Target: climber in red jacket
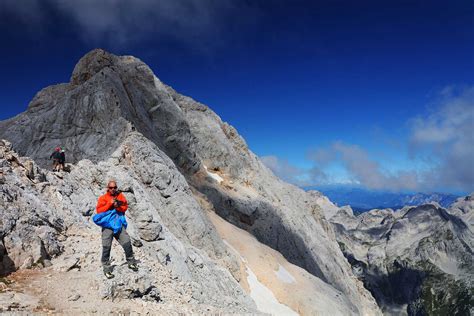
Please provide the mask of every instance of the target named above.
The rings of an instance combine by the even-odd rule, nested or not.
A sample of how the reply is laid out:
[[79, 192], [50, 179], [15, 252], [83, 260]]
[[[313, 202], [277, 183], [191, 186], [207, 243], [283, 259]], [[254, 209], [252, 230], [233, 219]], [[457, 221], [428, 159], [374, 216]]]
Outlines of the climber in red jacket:
[[107, 187], [107, 193], [99, 197], [97, 204], [96, 210], [98, 214], [105, 212], [109, 210], [115, 209], [119, 212], [125, 213], [128, 208], [128, 203], [123, 193], [117, 191], [117, 186], [115, 181], [110, 181]]
[[[105, 276], [110, 279], [114, 277], [110, 263], [110, 254], [113, 237], [117, 240], [125, 251], [126, 258], [129, 268], [137, 272], [138, 268], [134, 256], [130, 238], [124, 226], [116, 235], [112, 229], [102, 227], [102, 256], [101, 260], [103, 267]], [[117, 190], [117, 185], [115, 181], [109, 181], [107, 188], [107, 193], [99, 197], [96, 208], [98, 214], [109, 211], [116, 209], [115, 210], [123, 215], [128, 208], [128, 204], [124, 194]]]

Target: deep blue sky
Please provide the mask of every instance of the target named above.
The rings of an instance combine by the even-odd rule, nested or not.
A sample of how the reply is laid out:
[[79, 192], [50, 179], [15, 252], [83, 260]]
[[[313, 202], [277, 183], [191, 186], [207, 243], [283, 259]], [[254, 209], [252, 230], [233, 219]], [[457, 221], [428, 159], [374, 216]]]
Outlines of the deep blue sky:
[[474, 1], [214, 1], [210, 0], [156, 1], [78, 1], [69, 3], [57, 0], [5, 1], [0, 3], [0, 28], [2, 44], [0, 60], [0, 119], [5, 119], [24, 111], [34, 94], [45, 86], [68, 81], [76, 61], [91, 49], [100, 47], [117, 54], [135, 55], [148, 64], [159, 78], [180, 92], [208, 105], [224, 120], [235, 126], [254, 152], [284, 179], [301, 185], [346, 182], [379, 189], [466, 192], [474, 190], [473, 151], [458, 149], [467, 146], [474, 147], [472, 134], [474, 99]]

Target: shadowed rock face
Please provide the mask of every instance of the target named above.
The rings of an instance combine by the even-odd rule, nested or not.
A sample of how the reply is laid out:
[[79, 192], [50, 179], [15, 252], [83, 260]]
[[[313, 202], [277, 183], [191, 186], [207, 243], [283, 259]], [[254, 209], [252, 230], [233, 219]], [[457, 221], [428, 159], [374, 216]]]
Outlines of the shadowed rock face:
[[229, 180], [221, 183], [200, 181], [195, 178], [191, 179], [193, 186], [208, 197], [218, 214], [232, 223], [250, 232], [260, 241], [279, 251], [291, 262], [302, 267], [314, 275], [327, 282], [350, 297], [355, 309], [362, 313], [374, 313], [378, 312], [372, 299], [360, 283], [356, 282], [348, 264], [341, 255], [332, 229], [326, 220], [319, 205], [319, 197], [306, 192], [275, 177], [248, 148], [245, 142], [237, 133], [233, 127], [224, 122], [208, 107], [189, 98], [178, 94], [172, 88], [167, 89], [184, 112], [192, 133], [196, 140], [196, 152], [208, 169], [223, 175]]
[[[70, 83], [45, 88], [37, 94], [25, 112], [0, 124], [0, 137], [11, 141], [15, 150], [34, 159], [40, 166], [47, 166], [49, 156], [54, 147], [61, 146], [65, 148], [68, 161], [73, 162], [72, 171], [62, 182], [71, 204], [66, 207], [74, 214], [76, 209], [88, 212], [93, 206], [93, 201], [108, 178], [117, 177], [132, 201], [131, 230], [136, 245], [142, 245], [154, 253], [156, 242], [164, 237], [167, 247], [152, 256], [166, 264], [169, 254], [174, 269], [194, 282], [201, 282], [195, 293], [205, 287], [202, 300], [208, 300], [210, 292], [220, 287], [231, 287], [226, 294], [229, 299], [236, 298], [250, 310], [251, 306], [228, 279], [218, 283], [216, 277], [220, 275], [212, 264], [212, 259], [224, 260], [231, 269], [235, 269], [235, 260], [226, 258], [227, 254], [200, 206], [190, 197], [200, 195], [208, 201], [211, 209], [230, 222], [252, 233], [260, 241], [279, 251], [291, 262], [300, 266], [343, 293], [350, 305], [346, 308], [356, 314], [380, 314], [379, 310], [372, 296], [355, 277], [337, 244], [333, 229], [326, 220], [319, 205], [320, 196], [309, 194], [276, 178], [247, 147], [245, 142], [233, 127], [223, 121], [206, 106], [179, 94], [159, 81], [148, 67], [138, 59], [128, 56], [117, 57], [102, 50], [93, 50], [82, 58], [74, 69]], [[190, 246], [198, 248], [200, 256], [208, 255], [211, 259], [203, 259], [206, 270], [196, 270], [174, 258], [189, 258]], [[70, 225], [84, 216], [79, 213], [78, 217], [71, 216]]]
[[474, 309], [472, 272], [474, 269], [472, 224], [465, 220], [473, 217], [470, 205], [471, 196], [459, 199], [448, 210], [432, 203], [415, 207], [407, 207], [397, 212], [390, 210], [373, 210], [356, 217], [342, 209], [330, 219], [334, 226], [339, 244], [345, 255], [366, 286], [373, 294], [386, 313], [405, 313], [411, 315], [456, 315], [468, 315]]

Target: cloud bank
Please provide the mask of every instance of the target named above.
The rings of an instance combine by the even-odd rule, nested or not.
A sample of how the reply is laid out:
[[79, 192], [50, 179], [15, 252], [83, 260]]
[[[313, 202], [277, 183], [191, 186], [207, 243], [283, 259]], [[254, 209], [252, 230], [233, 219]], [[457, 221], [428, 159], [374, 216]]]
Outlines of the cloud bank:
[[474, 86], [458, 90], [451, 88], [446, 88], [442, 92], [435, 111], [431, 111], [428, 116], [424, 118], [420, 117], [414, 118], [411, 122], [410, 152], [413, 157], [430, 161], [432, 165], [431, 169], [424, 174], [424, 186], [445, 187], [453, 187], [468, 191], [474, 190]]
[[[340, 163], [351, 177], [350, 181], [371, 189], [396, 191], [407, 190], [416, 190], [418, 187], [418, 178], [416, 172], [410, 171], [402, 171], [395, 173], [391, 173], [378, 162], [372, 159], [366, 151], [357, 145], [347, 144], [339, 141], [334, 143], [328, 148], [322, 148], [309, 152], [308, 158], [316, 164], [313, 169], [319, 169], [321, 173], [325, 175], [325, 180], [331, 177], [323, 172], [324, 168], [330, 163]], [[331, 156], [333, 160], [329, 160]]]
[[304, 174], [304, 170], [300, 168], [291, 165], [287, 160], [281, 159], [275, 156], [261, 156], [260, 159], [272, 172], [283, 180], [290, 183], [299, 185], [302, 184], [299, 178], [301, 176]]
[[[331, 166], [337, 165], [341, 166], [349, 177], [347, 181], [371, 189], [393, 191], [453, 191], [472, 192], [474, 188], [474, 86], [461, 89], [449, 88], [444, 89], [436, 101], [431, 106], [427, 114], [423, 116], [417, 116], [408, 121], [409, 137], [405, 142], [405, 150], [413, 164], [421, 162], [429, 167], [423, 170], [409, 169], [394, 172], [389, 170], [388, 162], [371, 157], [367, 151], [358, 145], [337, 141], [328, 146], [309, 151], [306, 158], [314, 164], [312, 168], [304, 170], [293, 166], [287, 161], [273, 157], [270, 161], [264, 158], [264, 163], [277, 175], [290, 182], [299, 185], [324, 185], [333, 183], [334, 175], [329, 171]], [[296, 176], [292, 174], [294, 169]], [[301, 179], [307, 179], [301, 183]]]

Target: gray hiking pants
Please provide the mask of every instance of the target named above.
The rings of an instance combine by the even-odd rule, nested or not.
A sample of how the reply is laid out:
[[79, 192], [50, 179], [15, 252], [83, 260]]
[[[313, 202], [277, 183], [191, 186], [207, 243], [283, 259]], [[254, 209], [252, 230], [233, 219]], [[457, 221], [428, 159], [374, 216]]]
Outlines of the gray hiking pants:
[[128, 263], [132, 263], [135, 261], [130, 238], [124, 227], [123, 227], [120, 232], [114, 235], [113, 230], [106, 228], [102, 228], [102, 254], [101, 261], [103, 266], [104, 272], [111, 272], [110, 257], [112, 243], [113, 237], [117, 240], [124, 250], [125, 252], [126, 259]]

